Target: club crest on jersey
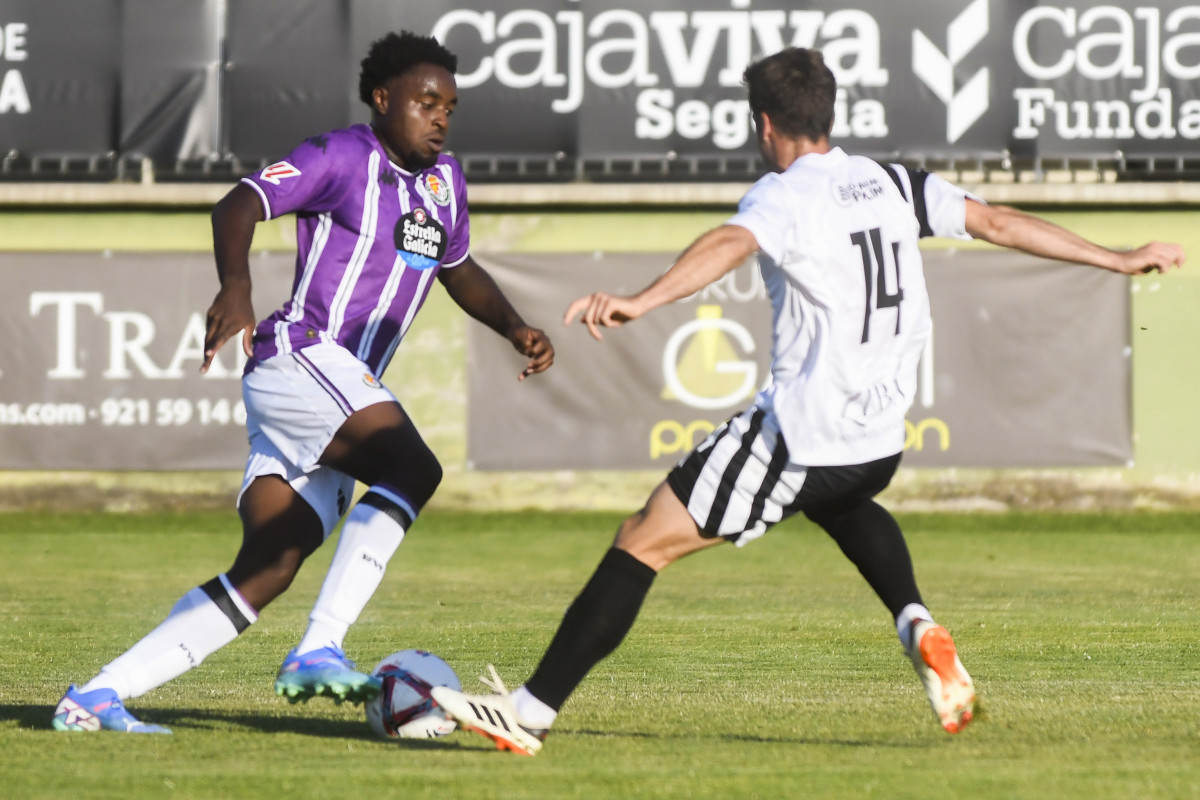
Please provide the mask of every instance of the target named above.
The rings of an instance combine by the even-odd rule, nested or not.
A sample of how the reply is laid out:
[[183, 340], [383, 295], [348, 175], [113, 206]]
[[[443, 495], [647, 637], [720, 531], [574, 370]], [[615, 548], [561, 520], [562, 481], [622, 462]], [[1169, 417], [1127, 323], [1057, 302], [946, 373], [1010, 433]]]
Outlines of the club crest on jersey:
[[302, 174], [300, 170], [293, 165], [286, 161], [279, 161], [265, 168], [260, 174], [261, 179], [277, 186], [280, 185], [282, 179], [297, 177]]
[[445, 255], [448, 243], [448, 238], [445, 228], [423, 208], [418, 207], [399, 218], [394, 230], [394, 242], [398, 256], [410, 267], [420, 270], [429, 269], [439, 264]]
[[425, 187], [435, 203], [442, 206], [447, 205], [450, 199], [450, 186], [438, 176], [432, 173], [427, 173], [423, 179]]

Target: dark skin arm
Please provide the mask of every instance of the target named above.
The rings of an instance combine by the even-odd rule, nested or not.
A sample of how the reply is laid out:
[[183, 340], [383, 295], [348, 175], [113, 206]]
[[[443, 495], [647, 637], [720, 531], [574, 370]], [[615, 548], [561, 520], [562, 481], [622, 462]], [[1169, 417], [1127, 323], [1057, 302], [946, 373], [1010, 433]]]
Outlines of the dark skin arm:
[[545, 371], [553, 363], [554, 349], [544, 331], [527, 325], [511, 305], [489, 274], [469, 256], [456, 267], [441, 270], [437, 276], [452, 300], [468, 314], [510, 341], [516, 349], [530, 360], [517, 379], [522, 380], [530, 375]]
[[206, 373], [216, 353], [229, 338], [241, 331], [243, 348], [247, 356], [252, 355], [252, 338], [256, 319], [252, 305], [249, 253], [255, 227], [264, 217], [261, 201], [256, 193], [246, 185], [239, 183], [217, 203], [212, 212], [215, 260], [221, 287], [207, 313], [203, 363], [199, 372]]

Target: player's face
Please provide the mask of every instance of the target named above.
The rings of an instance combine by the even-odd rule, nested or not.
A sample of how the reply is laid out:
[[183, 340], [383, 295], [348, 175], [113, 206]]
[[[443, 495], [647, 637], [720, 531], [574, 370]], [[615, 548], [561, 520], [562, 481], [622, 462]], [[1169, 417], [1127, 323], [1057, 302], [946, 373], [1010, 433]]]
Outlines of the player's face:
[[401, 75], [393, 77], [382, 87], [375, 89], [376, 128], [392, 156], [399, 159], [401, 165], [410, 170], [420, 170], [434, 165], [443, 148], [449, 127], [450, 117], [457, 103], [457, 91], [454, 76], [444, 68], [431, 64], [420, 64]]

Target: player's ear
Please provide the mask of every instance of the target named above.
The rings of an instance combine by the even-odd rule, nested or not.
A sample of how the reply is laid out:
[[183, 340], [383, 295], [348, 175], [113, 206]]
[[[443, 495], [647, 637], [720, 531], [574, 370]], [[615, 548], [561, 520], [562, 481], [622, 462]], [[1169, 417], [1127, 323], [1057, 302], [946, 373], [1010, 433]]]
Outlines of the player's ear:
[[760, 138], [765, 138], [773, 132], [773, 125], [768, 114], [765, 111], [758, 114], [756, 120]]
[[387, 89], [383, 86], [376, 86], [372, 92], [373, 108], [378, 114], [382, 115], [387, 113], [389, 99]]

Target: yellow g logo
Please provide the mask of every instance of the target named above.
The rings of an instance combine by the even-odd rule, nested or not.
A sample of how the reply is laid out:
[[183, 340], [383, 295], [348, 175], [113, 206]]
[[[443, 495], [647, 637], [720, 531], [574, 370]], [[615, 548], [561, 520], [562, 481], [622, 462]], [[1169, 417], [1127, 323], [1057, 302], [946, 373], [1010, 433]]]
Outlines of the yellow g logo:
[[669, 338], [663, 350], [662, 365], [665, 387], [662, 393], [663, 399], [674, 399], [694, 408], [710, 410], [732, 406], [754, 395], [757, 386], [758, 368], [755, 362], [738, 358], [733, 345], [737, 344], [745, 354], [752, 354], [756, 347], [754, 339], [748, 330], [738, 322], [723, 317], [720, 305], [702, 305], [697, 308], [697, 318], [681, 326]]

